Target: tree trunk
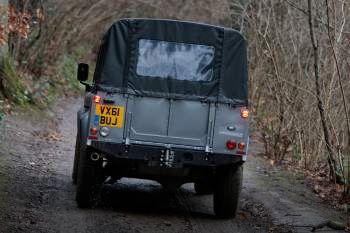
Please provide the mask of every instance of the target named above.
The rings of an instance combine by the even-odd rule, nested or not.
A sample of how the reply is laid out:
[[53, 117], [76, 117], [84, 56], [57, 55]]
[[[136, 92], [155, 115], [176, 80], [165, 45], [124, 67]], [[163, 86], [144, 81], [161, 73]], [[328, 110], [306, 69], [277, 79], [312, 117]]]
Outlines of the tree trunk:
[[329, 128], [327, 124], [325, 113], [324, 104], [322, 100], [321, 91], [320, 81], [319, 68], [319, 54], [317, 41], [315, 36], [314, 29], [312, 10], [312, 0], [308, 0], [308, 17], [310, 37], [313, 50], [314, 65], [315, 87], [316, 91], [317, 105], [319, 112], [321, 120], [322, 128], [323, 130], [324, 140], [328, 154], [327, 159], [331, 174], [334, 180], [338, 181], [338, 177], [335, 160], [335, 156], [331, 146]]

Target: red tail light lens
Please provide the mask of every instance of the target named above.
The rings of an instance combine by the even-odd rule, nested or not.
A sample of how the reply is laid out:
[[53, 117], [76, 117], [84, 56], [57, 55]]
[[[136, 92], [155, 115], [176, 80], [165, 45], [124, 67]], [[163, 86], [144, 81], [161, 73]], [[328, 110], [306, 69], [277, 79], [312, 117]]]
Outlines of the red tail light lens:
[[242, 142], [238, 144], [238, 149], [243, 150], [245, 149], [245, 143]]
[[100, 97], [102, 96], [95, 95], [93, 98], [94, 103], [98, 104], [101, 103], [102, 98]]
[[229, 140], [226, 142], [226, 146], [228, 150], [234, 150], [235, 149], [237, 145], [235, 141], [233, 140]]
[[249, 116], [249, 110], [246, 108], [242, 108], [241, 111], [241, 117], [244, 118], [248, 118]]
[[90, 131], [90, 135], [97, 135], [98, 131], [98, 129], [96, 128], [91, 128]]

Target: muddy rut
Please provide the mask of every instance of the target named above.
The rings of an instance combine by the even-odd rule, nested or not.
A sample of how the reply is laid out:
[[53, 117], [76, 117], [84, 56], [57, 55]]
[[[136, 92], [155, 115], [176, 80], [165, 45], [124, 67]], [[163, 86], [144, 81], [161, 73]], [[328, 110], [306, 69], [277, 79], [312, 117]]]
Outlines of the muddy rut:
[[[115, 184], [105, 186], [94, 208], [85, 210], [78, 209], [75, 202], [75, 187], [72, 183], [71, 178], [76, 130], [76, 112], [81, 104], [81, 99], [70, 98], [60, 102], [50, 112], [45, 115], [31, 111], [20, 110], [18, 115], [9, 116], [1, 123], [0, 164], [0, 232], [147, 232], [151, 233], [164, 232], [208, 232], [212, 233], [227, 232], [247, 233], [252, 232], [309, 232], [312, 224], [316, 224], [330, 215], [334, 218], [343, 220], [341, 214], [328, 209], [319, 200], [311, 198], [303, 203], [304, 197], [295, 194], [294, 183], [289, 186], [290, 190], [267, 176], [268, 172], [257, 158], [252, 157], [245, 169], [245, 179], [240, 208], [237, 218], [232, 220], [217, 220], [213, 214], [211, 196], [199, 196], [194, 193], [193, 184], [185, 184], [177, 193], [168, 193], [156, 182], [132, 179], [122, 179]], [[296, 192], [307, 192], [302, 188]], [[295, 195], [286, 195], [286, 191]], [[306, 219], [303, 213], [307, 213]]]

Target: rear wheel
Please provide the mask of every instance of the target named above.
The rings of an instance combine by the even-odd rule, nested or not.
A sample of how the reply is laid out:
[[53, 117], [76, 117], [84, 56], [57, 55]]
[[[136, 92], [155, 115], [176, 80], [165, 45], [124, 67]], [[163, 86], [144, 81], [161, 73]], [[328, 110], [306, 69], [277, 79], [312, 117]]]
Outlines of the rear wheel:
[[235, 217], [237, 212], [240, 193], [242, 188], [243, 168], [242, 164], [237, 166], [228, 168], [220, 169], [217, 173], [215, 178], [214, 193], [213, 199], [214, 203], [214, 211], [217, 216], [221, 218]]
[[93, 161], [90, 159], [91, 149], [88, 147], [81, 147], [80, 150], [79, 163], [77, 175], [77, 181], [76, 200], [79, 208], [86, 208], [91, 207], [98, 191], [102, 184], [104, 180], [104, 176], [102, 166], [102, 160], [98, 161]]
[[197, 182], [194, 184], [194, 188], [197, 194], [199, 195], [203, 195], [212, 194], [213, 192], [213, 184], [210, 182], [205, 183], [203, 182]]

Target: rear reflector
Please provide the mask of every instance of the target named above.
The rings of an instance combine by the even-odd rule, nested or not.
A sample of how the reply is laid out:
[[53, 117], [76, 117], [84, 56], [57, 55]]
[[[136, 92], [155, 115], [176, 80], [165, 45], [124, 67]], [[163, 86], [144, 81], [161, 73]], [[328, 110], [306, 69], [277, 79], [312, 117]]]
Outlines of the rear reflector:
[[237, 145], [235, 141], [233, 140], [229, 140], [226, 142], [226, 146], [228, 150], [234, 150], [235, 149]]
[[97, 140], [98, 138], [98, 136], [88, 136], [88, 139], [93, 140]]
[[101, 103], [101, 98], [102, 100], [101, 96], [96, 95], [93, 97], [94, 103], [98, 104]]

